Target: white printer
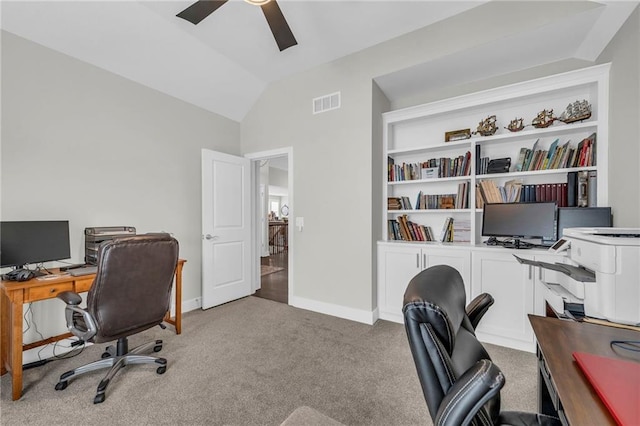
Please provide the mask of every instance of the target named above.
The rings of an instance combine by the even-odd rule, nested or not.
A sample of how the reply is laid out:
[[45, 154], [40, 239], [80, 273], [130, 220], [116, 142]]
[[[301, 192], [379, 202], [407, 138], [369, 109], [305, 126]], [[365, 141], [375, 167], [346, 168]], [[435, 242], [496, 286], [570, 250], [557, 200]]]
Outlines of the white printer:
[[602, 318], [615, 322], [636, 325], [640, 324], [640, 228], [569, 228], [565, 229], [563, 238], [569, 243], [569, 258], [579, 266], [595, 273], [595, 281], [575, 279], [571, 275], [559, 283], [577, 297], [583, 299], [585, 314], [590, 317]]

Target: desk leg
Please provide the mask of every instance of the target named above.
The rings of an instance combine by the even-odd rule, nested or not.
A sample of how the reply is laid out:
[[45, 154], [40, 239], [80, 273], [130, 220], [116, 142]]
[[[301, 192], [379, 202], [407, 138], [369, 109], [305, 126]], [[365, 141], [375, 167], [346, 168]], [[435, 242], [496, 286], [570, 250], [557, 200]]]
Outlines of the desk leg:
[[12, 398], [14, 401], [20, 399], [22, 391], [22, 386], [23, 370], [22, 366], [23, 336], [23, 291], [16, 291], [11, 294], [10, 325], [10, 341], [9, 348], [10, 364], [12, 379]]
[[0, 294], [0, 319], [1, 317], [0, 331], [1, 335], [0, 340], [0, 375], [4, 375], [8, 372], [10, 339], [9, 338], [10, 334], [11, 304], [9, 299], [3, 291]]
[[183, 263], [179, 262], [176, 268], [175, 275], [175, 317], [172, 319], [170, 311], [166, 313], [164, 321], [170, 324], [174, 325], [176, 334], [181, 334], [181, 325], [182, 297], [182, 271]]
[[175, 326], [176, 334], [181, 334], [181, 329], [182, 293], [182, 271], [183, 265], [182, 263], [178, 263], [176, 271], [176, 288], [175, 295], [176, 299], [175, 306]]

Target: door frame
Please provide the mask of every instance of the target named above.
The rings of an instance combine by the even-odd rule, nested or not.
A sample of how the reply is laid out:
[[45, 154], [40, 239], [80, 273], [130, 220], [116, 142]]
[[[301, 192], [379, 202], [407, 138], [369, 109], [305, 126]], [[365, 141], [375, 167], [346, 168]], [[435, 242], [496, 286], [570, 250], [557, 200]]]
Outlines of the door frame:
[[253, 226], [253, 234], [256, 244], [253, 244], [252, 251], [254, 258], [254, 264], [252, 270], [252, 291], [254, 292], [260, 288], [260, 240], [261, 242], [260, 218], [258, 209], [260, 205], [260, 190], [259, 173], [260, 161], [278, 157], [287, 156], [288, 168], [288, 205], [289, 209], [288, 230], [288, 302], [290, 306], [294, 293], [293, 267], [294, 245], [294, 241], [293, 237], [295, 213], [293, 172], [293, 147], [286, 147], [276, 149], [245, 154], [243, 156], [251, 161], [251, 186], [252, 212], [251, 219]]

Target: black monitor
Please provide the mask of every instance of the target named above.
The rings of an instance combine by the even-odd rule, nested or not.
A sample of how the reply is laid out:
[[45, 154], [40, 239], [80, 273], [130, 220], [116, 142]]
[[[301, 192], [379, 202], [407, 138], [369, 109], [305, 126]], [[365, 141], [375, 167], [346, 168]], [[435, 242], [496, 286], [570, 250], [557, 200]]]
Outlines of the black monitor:
[[0, 267], [12, 267], [20, 268], [29, 264], [66, 259], [70, 258], [69, 221], [2, 221], [0, 225]]
[[551, 243], [556, 240], [556, 228], [557, 206], [555, 202], [540, 202], [538, 203], [497, 203], [485, 204], [483, 211], [482, 236], [492, 237], [492, 241], [496, 241], [495, 237], [505, 237], [512, 238], [513, 242], [510, 246], [517, 248], [523, 248], [530, 245], [521, 242], [520, 239], [542, 239], [542, 244]]
[[557, 234], [558, 238], [562, 237], [565, 228], [582, 227], [612, 227], [613, 223], [611, 209], [610, 207], [562, 207], [558, 209], [558, 229]]

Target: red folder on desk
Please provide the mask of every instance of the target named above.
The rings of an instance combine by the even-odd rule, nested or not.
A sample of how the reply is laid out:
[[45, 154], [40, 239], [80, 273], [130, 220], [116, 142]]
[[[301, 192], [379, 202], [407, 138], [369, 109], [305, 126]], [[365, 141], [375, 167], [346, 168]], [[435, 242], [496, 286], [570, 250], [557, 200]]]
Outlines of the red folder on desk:
[[640, 363], [636, 362], [606, 357], [580, 352], [573, 352], [573, 356], [595, 390], [618, 424], [626, 426], [640, 425]]

